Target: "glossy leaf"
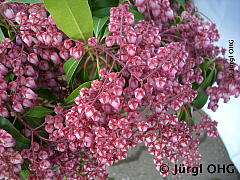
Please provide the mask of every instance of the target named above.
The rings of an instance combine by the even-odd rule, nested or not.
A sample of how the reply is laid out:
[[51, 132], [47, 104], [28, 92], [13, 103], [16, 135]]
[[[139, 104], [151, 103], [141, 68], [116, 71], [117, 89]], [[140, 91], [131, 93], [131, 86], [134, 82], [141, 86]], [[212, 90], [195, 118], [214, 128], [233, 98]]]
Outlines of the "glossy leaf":
[[134, 14], [134, 16], [135, 24], [136, 24], [140, 21], [138, 20], [142, 20], [146, 18], [136, 10], [132, 9], [131, 9], [128, 11]]
[[28, 170], [30, 172], [29, 168], [28, 167], [30, 163], [31, 162], [27, 159], [25, 159], [23, 164], [21, 165], [21, 169], [24, 170]]
[[56, 96], [48, 89], [39, 89], [35, 90], [35, 93], [39, 94], [38, 95], [38, 97], [40, 97], [44, 99], [46, 99], [50, 101], [51, 100], [56, 100]]
[[212, 69], [205, 79], [204, 80], [202, 84], [197, 88], [198, 96], [196, 98], [192, 103], [192, 105], [199, 109], [201, 109], [206, 103], [208, 99], [208, 97], [205, 92], [206, 88], [209, 86], [211, 86], [214, 82], [216, 77], [215, 77], [216, 75], [215, 68], [212, 68]]
[[105, 30], [102, 38], [104, 38], [110, 35], [110, 33], [107, 27]]
[[110, 11], [111, 7], [107, 7], [105, 8], [98, 9], [94, 11], [93, 12], [93, 16], [101, 18], [110, 16]]
[[86, 68], [84, 67], [82, 67], [82, 68], [78, 74], [78, 77], [76, 78], [80, 78], [81, 82], [85, 82], [89, 81], [89, 76]]
[[3, 32], [0, 26], [0, 44], [5, 37]]
[[118, 6], [119, 0], [95, 0], [93, 4], [93, 9], [97, 9], [109, 7], [114, 7]]
[[66, 105], [73, 104], [75, 99], [79, 94], [79, 90], [83, 88], [84, 87], [90, 88], [91, 84], [91, 81], [87, 82], [86, 82], [82, 84], [77, 88], [69, 95], [65, 101], [64, 105]]
[[10, 70], [8, 73], [4, 78], [4, 79], [7, 83], [11, 80], [12, 82], [15, 76]]
[[50, 109], [45, 107], [39, 106], [34, 106], [30, 112], [27, 116], [29, 117], [42, 118], [54, 112], [53, 111], [53, 110]]
[[35, 118], [31, 117], [26, 116], [26, 117], [23, 118], [23, 119], [31, 128], [35, 128], [43, 124], [45, 120], [43, 119], [45, 118], [39, 118], [33, 117]]
[[96, 70], [92, 78], [93, 80], [98, 79], [99, 79], [98, 68], [96, 68]]
[[201, 109], [206, 103], [208, 99], [208, 97], [204, 91], [200, 86], [197, 90], [198, 94], [198, 96], [196, 98], [191, 104], [198, 109]]
[[30, 172], [29, 170], [22, 170], [18, 176], [23, 180], [26, 180], [27, 175], [31, 173]]
[[57, 26], [70, 38], [74, 39], [83, 40], [85, 43], [88, 39], [88, 38], [92, 36], [93, 28], [93, 22], [91, 13], [89, 5], [87, 0], [44, 0], [44, 2], [45, 6], [53, 18]]
[[210, 73], [204, 80], [200, 87], [201, 88], [204, 90], [206, 90], [207, 87], [213, 84], [211, 84], [211, 83], [214, 77], [215, 68], [213, 68]]
[[93, 30], [96, 38], [97, 37], [98, 39], [99, 34], [104, 26], [108, 20], [108, 17], [100, 18], [94, 16], [93, 19]]
[[[27, 116], [22, 119], [32, 128], [36, 128], [43, 124], [45, 121], [45, 117], [42, 118], [30, 117]], [[44, 127], [40, 127], [38, 130], [38, 131], [42, 131], [43, 132], [39, 132], [39, 135], [45, 138], [48, 138], [48, 133], [46, 132], [45, 131]]]
[[90, 7], [91, 11], [92, 11], [94, 4], [95, 0], [88, 0], [88, 3]]
[[[24, 118], [23, 116], [23, 120], [32, 128], [33, 128], [33, 129], [38, 127], [42, 125], [45, 121], [45, 116], [40, 118], [36, 117], [25, 116]], [[48, 138], [48, 134], [45, 130], [44, 126], [41, 127], [36, 130], [39, 131], [38, 133], [41, 137]]]
[[[203, 72], [204, 73], [206, 72], [207, 68], [211, 65], [214, 60], [214, 59], [210, 60], [205, 60], [201, 65], [200, 63], [200, 67]], [[204, 75], [205, 75], [206, 74], [204, 74]]]
[[30, 142], [30, 140], [26, 138], [20, 133], [18, 129], [15, 128], [9, 120], [4, 118], [0, 116], [0, 129], [3, 129], [7, 131], [8, 133], [12, 135], [16, 143], [15, 148], [16, 150], [20, 150], [29, 148]]
[[81, 61], [81, 59], [78, 61], [76, 61], [73, 57], [71, 58], [67, 61], [64, 63], [63, 68], [66, 74], [66, 78], [67, 78], [68, 85], [70, 85], [72, 78], [79, 65]]
[[41, 3], [44, 1], [42, 0], [9, 0], [5, 3], [13, 3], [14, 2], [23, 3], [36, 4]]

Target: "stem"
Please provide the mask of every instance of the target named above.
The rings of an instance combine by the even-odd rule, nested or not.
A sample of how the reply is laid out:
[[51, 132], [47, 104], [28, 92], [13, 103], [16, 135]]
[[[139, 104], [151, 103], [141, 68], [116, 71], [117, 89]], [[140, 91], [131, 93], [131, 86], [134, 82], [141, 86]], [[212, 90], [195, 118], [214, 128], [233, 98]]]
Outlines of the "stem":
[[[95, 47], [102, 51], [106, 53], [106, 55], [110, 56], [111, 57], [123, 67], [124, 67], [127, 65], [125, 64], [119, 60], [119, 58], [115, 56], [115, 55], [104, 48], [103, 46], [98, 45]], [[129, 69], [127, 70], [140, 82], [142, 82], [142, 79], [141, 79], [133, 72]]]
[[7, 19], [5, 15], [1, 12], [1, 14], [10, 26], [11, 26], [15, 33], [15, 35], [18, 35], [20, 40], [21, 40], [22, 44], [24, 45], [29, 52], [33, 52], [32, 51], [26, 44], [22, 39], [20, 35], [19, 34], [19, 33], [12, 23], [13, 22], [9, 22], [11, 21]]
[[12, 108], [9, 103], [7, 105], [10, 110], [11, 110], [15, 117], [17, 117], [17, 119], [19, 119], [24, 125], [26, 127], [29, 129], [31, 129], [29, 130], [33, 132], [31, 133], [33, 133], [39, 137], [41, 139], [45, 141], [52, 141], [50, 140], [42, 137], [37, 133], [39, 132], [34, 131], [36, 130], [32, 128], [19, 116], [18, 115]]
[[187, 109], [184, 105], [183, 107], [187, 113], [188, 117], [189, 125], [190, 134], [191, 132], [191, 123], [190, 114], [188, 110], [188, 107]]
[[141, 112], [137, 117], [137, 119], [143, 115], [149, 108], [151, 105], [151, 101], [150, 104], [144, 109], [145, 110]]

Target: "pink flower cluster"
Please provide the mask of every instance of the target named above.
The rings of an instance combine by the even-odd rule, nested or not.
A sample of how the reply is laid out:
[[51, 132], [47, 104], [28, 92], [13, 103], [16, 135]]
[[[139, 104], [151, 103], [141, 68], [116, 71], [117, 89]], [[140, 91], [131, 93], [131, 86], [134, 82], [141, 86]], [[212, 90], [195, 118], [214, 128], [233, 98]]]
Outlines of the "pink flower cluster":
[[[115, 61], [124, 67], [121, 71], [116, 73], [104, 68], [100, 70], [99, 75], [101, 79], [92, 81], [90, 89], [84, 88], [79, 91], [79, 95], [75, 100], [76, 105], [69, 112], [64, 115], [64, 120], [58, 115], [46, 118], [47, 125], [46, 130], [50, 133], [50, 137], [55, 141], [60, 141], [57, 146], [59, 152], [65, 152], [68, 148], [72, 151], [85, 150], [87, 149], [89, 154], [95, 158], [100, 169], [104, 169], [105, 165], [110, 166], [119, 161], [127, 158], [127, 151], [131, 148], [136, 147], [139, 142], [143, 142], [148, 148], [149, 153], [155, 156], [154, 162], [156, 166], [156, 170], [160, 171], [160, 165], [166, 160], [174, 164], [182, 157], [184, 163], [190, 165], [196, 165], [195, 161], [200, 159], [198, 148], [199, 139], [202, 130], [207, 130], [209, 136], [216, 137], [216, 122], [205, 121], [193, 127], [198, 137], [193, 137], [191, 130], [185, 121], [179, 121], [179, 117], [173, 113], [169, 113], [169, 109], [179, 113], [181, 109], [186, 107], [197, 97], [197, 92], [192, 89], [192, 84], [187, 80], [182, 85], [177, 78], [185, 73], [184, 69], [190, 59], [188, 53], [186, 52], [184, 43], [173, 42], [160, 47], [161, 43], [160, 29], [154, 26], [151, 22], [147, 22], [142, 20], [133, 27], [134, 20], [132, 14], [128, 12], [129, 7], [126, 4], [121, 7], [112, 8], [110, 12], [110, 17], [109, 30], [113, 35], [106, 37], [106, 48], [95, 42], [93, 37], [90, 39], [88, 45], [97, 50], [104, 52]], [[120, 47], [117, 53], [113, 54], [110, 50], [116, 43]], [[146, 116], [144, 121], [142, 116], [147, 110], [151, 110], [151, 114]], [[168, 175], [161, 173], [162, 177]], [[68, 143], [62, 143], [63, 139]], [[88, 175], [88, 179], [93, 177]]]
[[[82, 153], [67, 150], [64, 152], [60, 152], [56, 150], [53, 144], [49, 146], [45, 145], [41, 146], [37, 143], [34, 143], [31, 147], [31, 149], [25, 149], [21, 151], [21, 154], [24, 159], [28, 159], [30, 161], [29, 168], [33, 173], [28, 175], [26, 179], [44, 179], [48, 180], [57, 179], [63, 179], [64, 176], [71, 180], [79, 179], [80, 180], [84, 178], [79, 174], [85, 175], [89, 173], [89, 177], [92, 173], [92, 177], [99, 177], [101, 176], [95, 171], [92, 172], [90, 171], [98, 169], [94, 163], [95, 161]], [[107, 178], [107, 174], [105, 174], [105, 179]]]
[[165, 23], [163, 24], [167, 23], [168, 20], [173, 20], [174, 16], [172, 8], [170, 6], [170, 1], [168, 0], [161, 0], [163, 1], [157, 0], [136, 0], [136, 1], [135, 5], [140, 13], [144, 14], [144, 16], [150, 19], [151, 19], [151, 15], [156, 22], [159, 21]]
[[[238, 66], [235, 64], [233, 64], [234, 68], [234, 72], [232, 72], [230, 69], [229, 71], [230, 65], [226, 60], [222, 58], [218, 58], [217, 61], [222, 67], [222, 69], [218, 74], [216, 80], [217, 85], [215, 86], [209, 86], [206, 91], [206, 93], [209, 97], [210, 95], [210, 101], [208, 105], [208, 108], [214, 110], [212, 111], [216, 111], [219, 108], [218, 103], [220, 99], [223, 99], [223, 102], [226, 103], [229, 101], [231, 96], [238, 98], [240, 95], [240, 66]], [[231, 74], [233, 73], [233, 77], [229, 77], [230, 73]]]
[[24, 160], [19, 152], [16, 152], [13, 148], [15, 145], [15, 141], [13, 137], [6, 131], [2, 129], [0, 129], [0, 172], [0, 179], [12, 179], [10, 180], [21, 179], [17, 176], [21, 171], [21, 165], [24, 161]]
[[[22, 131], [26, 138], [31, 138], [31, 147], [18, 152], [13, 150], [15, 143], [11, 135], [4, 130], [0, 129], [0, 169], [4, 169], [4, 172], [0, 171], [0, 178], [16, 179], [21, 170], [21, 165], [27, 158], [30, 162], [28, 169], [33, 172], [28, 175], [26, 179], [63, 179], [64, 175], [68, 179], [89, 179], [108, 179], [110, 175], [106, 174], [106, 166], [111, 166], [121, 160], [127, 158], [127, 151], [142, 142], [148, 149], [149, 154], [154, 156], [155, 169], [159, 171], [162, 164], [170, 165], [179, 162], [188, 166], [198, 166], [198, 161], [201, 157], [198, 150], [199, 139], [204, 131], [211, 137], [217, 137], [216, 122], [210, 120], [208, 116], [203, 115], [202, 120], [192, 125], [191, 108], [198, 109], [192, 105], [198, 94], [194, 87], [202, 84], [205, 76], [201, 66], [206, 60], [215, 59], [209, 66], [212, 70], [218, 65], [223, 66], [216, 79], [217, 86], [207, 88], [206, 94], [210, 96], [209, 108], [215, 111], [220, 98], [227, 102], [231, 96], [238, 97], [240, 92], [239, 83], [240, 79], [239, 70], [234, 71], [235, 78], [230, 81], [227, 78], [229, 63], [218, 55], [225, 52], [212, 44], [220, 38], [215, 25], [203, 21], [194, 10], [191, 4], [186, 3], [186, 10], [182, 12], [180, 22], [176, 23], [175, 16], [180, 7], [175, 4], [170, 4], [169, 0], [135, 0], [137, 8], [148, 19], [135, 22], [134, 14], [129, 12], [130, 6], [125, 4], [120, 7], [111, 7], [108, 28], [110, 35], [106, 37], [101, 45], [95, 37], [89, 37], [87, 44], [80, 41], [69, 39], [55, 24], [43, 4], [28, 5], [24, 6], [19, 3], [10, 3], [5, 6], [2, 15], [14, 30], [15, 34], [12, 40], [5, 38], [0, 46], [0, 116], [7, 118], [14, 115], [15, 119], [19, 119], [25, 126]], [[61, 78], [64, 74], [62, 64], [71, 57], [79, 61], [85, 54], [87, 45], [91, 55], [95, 55], [98, 62], [100, 57], [106, 67], [102, 66], [98, 73], [99, 79], [91, 81], [91, 89], [85, 87], [80, 90], [73, 106], [64, 108], [55, 105], [55, 115], [47, 115], [43, 124], [34, 129], [24, 122], [21, 115], [29, 108], [37, 105], [37, 94], [33, 91], [37, 88], [49, 88], [64, 101], [67, 83]], [[48, 134], [48, 138], [41, 137], [38, 130], [42, 126]], [[33, 134], [40, 138], [40, 143], [34, 142]], [[115, 67], [120, 67], [118, 71], [112, 71]], [[164, 178], [168, 173], [160, 173]]]
[[[16, 33], [14, 37], [17, 40], [15, 45], [12, 40], [5, 38], [0, 45], [0, 54], [1, 58], [0, 63], [0, 115], [6, 118], [9, 117], [9, 112], [6, 106], [8, 103], [12, 104], [12, 109], [17, 112], [21, 113], [25, 112], [25, 108], [31, 108], [35, 105], [37, 95], [33, 90], [37, 88], [51, 88], [51, 90], [59, 93], [59, 98], [63, 98], [64, 91], [60, 91], [61, 87], [66, 87], [66, 82], [59, 79], [64, 73], [62, 66], [65, 61], [69, 59], [71, 54], [77, 59], [75, 51], [72, 50], [73, 42], [65, 37], [65, 36], [56, 26], [51, 16], [49, 16], [43, 4], [29, 5], [26, 10], [22, 4], [16, 4], [12, 3], [5, 6], [5, 11], [3, 11], [3, 15], [12, 26], [14, 21], [20, 25], [14, 25], [20, 28], [19, 33], [16, 29]], [[10, 80], [6, 81], [5, 76], [14, 77]], [[11, 98], [10, 100], [7, 92], [9, 89], [11, 93]], [[26, 48], [28, 52], [23, 49]]]

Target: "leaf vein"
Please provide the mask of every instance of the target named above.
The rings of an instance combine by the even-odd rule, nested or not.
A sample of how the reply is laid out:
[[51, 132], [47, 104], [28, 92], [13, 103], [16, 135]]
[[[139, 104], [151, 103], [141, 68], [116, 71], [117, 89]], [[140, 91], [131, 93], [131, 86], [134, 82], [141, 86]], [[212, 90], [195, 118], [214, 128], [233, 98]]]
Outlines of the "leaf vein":
[[76, 18], [72, 12], [72, 11], [69, 5], [66, 0], [64, 0], [65, 3], [67, 8], [69, 9], [70, 13], [71, 14], [76, 25], [78, 30], [84, 41], [85, 43], [86, 41], [86, 40], [83, 34], [83, 33], [78, 25]]

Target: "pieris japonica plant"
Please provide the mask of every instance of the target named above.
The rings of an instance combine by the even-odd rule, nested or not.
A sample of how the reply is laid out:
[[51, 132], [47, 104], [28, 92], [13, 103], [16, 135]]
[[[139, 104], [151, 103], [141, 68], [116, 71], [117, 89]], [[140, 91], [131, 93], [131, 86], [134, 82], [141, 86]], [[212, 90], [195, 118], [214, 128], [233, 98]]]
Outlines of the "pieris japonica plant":
[[[201, 156], [198, 151], [199, 139], [204, 132], [210, 137], [217, 137], [216, 128], [217, 124], [199, 110], [210, 100], [207, 108], [217, 111], [219, 99], [223, 99], [225, 103], [229, 101], [231, 96], [238, 97], [240, 92], [240, 73], [237, 64], [233, 65], [234, 73], [228, 69], [230, 65], [224, 57], [225, 50], [215, 46], [214, 42], [218, 41], [219, 35], [215, 25], [203, 19], [200, 14], [189, 0], [131, 0], [127, 1], [109, 0], [26, 0], [1, 0], [0, 11], [1, 26], [0, 33], [1, 40], [0, 49], [0, 179], [73, 179], [110, 179], [105, 168], [121, 160], [126, 159], [128, 150], [137, 146], [142, 142], [148, 149], [149, 154], [154, 156], [155, 169], [164, 177], [169, 174], [160, 170], [162, 164], [167, 164], [170, 168], [177, 163], [181, 163], [187, 166], [197, 166]], [[194, 111], [201, 113], [203, 119], [196, 121], [192, 116]], [[234, 75], [229, 77], [230, 72]]]

